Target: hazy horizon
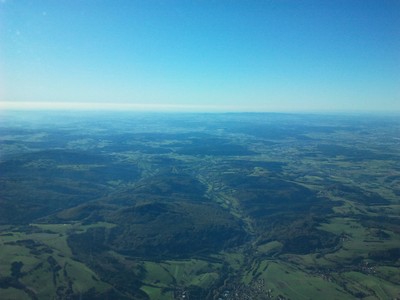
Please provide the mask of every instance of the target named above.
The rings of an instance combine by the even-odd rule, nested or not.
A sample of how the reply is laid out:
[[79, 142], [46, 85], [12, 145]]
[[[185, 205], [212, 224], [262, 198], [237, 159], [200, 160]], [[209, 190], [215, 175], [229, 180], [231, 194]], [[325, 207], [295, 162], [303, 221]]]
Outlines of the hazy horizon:
[[153, 104], [127, 103], [93, 103], [87, 102], [83, 103], [49, 102], [0, 102], [0, 112], [43, 112], [47, 111], [52, 112], [110, 112], [152, 113], [216, 113], [252, 113], [302, 114], [316, 114], [349, 115], [353, 114], [368, 115], [400, 115], [400, 110], [352, 109], [310, 109], [306, 108], [302, 109], [267, 109], [262, 107], [236, 106], [199, 105]]

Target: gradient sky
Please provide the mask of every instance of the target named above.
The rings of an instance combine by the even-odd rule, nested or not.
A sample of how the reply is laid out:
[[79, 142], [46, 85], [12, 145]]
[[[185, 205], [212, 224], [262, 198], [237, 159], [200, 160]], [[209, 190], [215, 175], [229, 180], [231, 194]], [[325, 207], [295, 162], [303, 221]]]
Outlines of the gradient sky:
[[192, 110], [297, 111], [400, 111], [400, 1], [369, 0], [297, 1], [274, 0], [254, 1], [191, 1], [145, 0], [141, 1], [61, 0], [44, 1], [38, 0], [0, 0], [0, 107], [67, 106], [73, 104], [77, 107], [97, 107], [110, 108], [119, 103], [121, 107], [136, 107]]

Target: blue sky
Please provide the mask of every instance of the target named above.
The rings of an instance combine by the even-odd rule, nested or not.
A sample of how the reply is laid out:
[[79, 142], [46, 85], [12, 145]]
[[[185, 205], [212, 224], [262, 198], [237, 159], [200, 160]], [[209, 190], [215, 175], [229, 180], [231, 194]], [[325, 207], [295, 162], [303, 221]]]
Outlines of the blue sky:
[[48, 0], [0, 0], [0, 104], [4, 107], [85, 107], [110, 109], [114, 107], [140, 109], [251, 111], [400, 111], [400, 1], [369, 0], [304, 1], [267, 0], [261, 1], [170, 1], [166, 0], [154, 1]]

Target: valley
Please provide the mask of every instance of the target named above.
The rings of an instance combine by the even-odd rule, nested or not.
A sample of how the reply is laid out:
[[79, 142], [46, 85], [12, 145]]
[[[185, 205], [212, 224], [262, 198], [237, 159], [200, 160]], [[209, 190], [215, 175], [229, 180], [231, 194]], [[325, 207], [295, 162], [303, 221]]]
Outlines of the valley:
[[356, 115], [316, 115], [258, 113], [188, 114], [84, 113], [6, 112], [0, 120], [0, 297], [4, 299], [303, 299], [394, 299], [400, 297], [400, 123], [395, 117]]

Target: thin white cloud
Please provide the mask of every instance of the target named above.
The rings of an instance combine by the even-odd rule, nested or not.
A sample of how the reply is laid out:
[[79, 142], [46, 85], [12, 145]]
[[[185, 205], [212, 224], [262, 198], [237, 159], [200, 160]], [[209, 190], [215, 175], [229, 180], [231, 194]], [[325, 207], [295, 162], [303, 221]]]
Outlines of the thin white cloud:
[[96, 111], [94, 110], [107, 111], [149, 111], [172, 112], [223, 112], [246, 111], [257, 111], [258, 109], [247, 107], [212, 105], [192, 105], [170, 104], [154, 104], [132, 103], [99, 103], [81, 102], [77, 103], [71, 102], [23, 102], [17, 101], [13, 102], [9, 101], [0, 102], [0, 110], [89, 110]]

